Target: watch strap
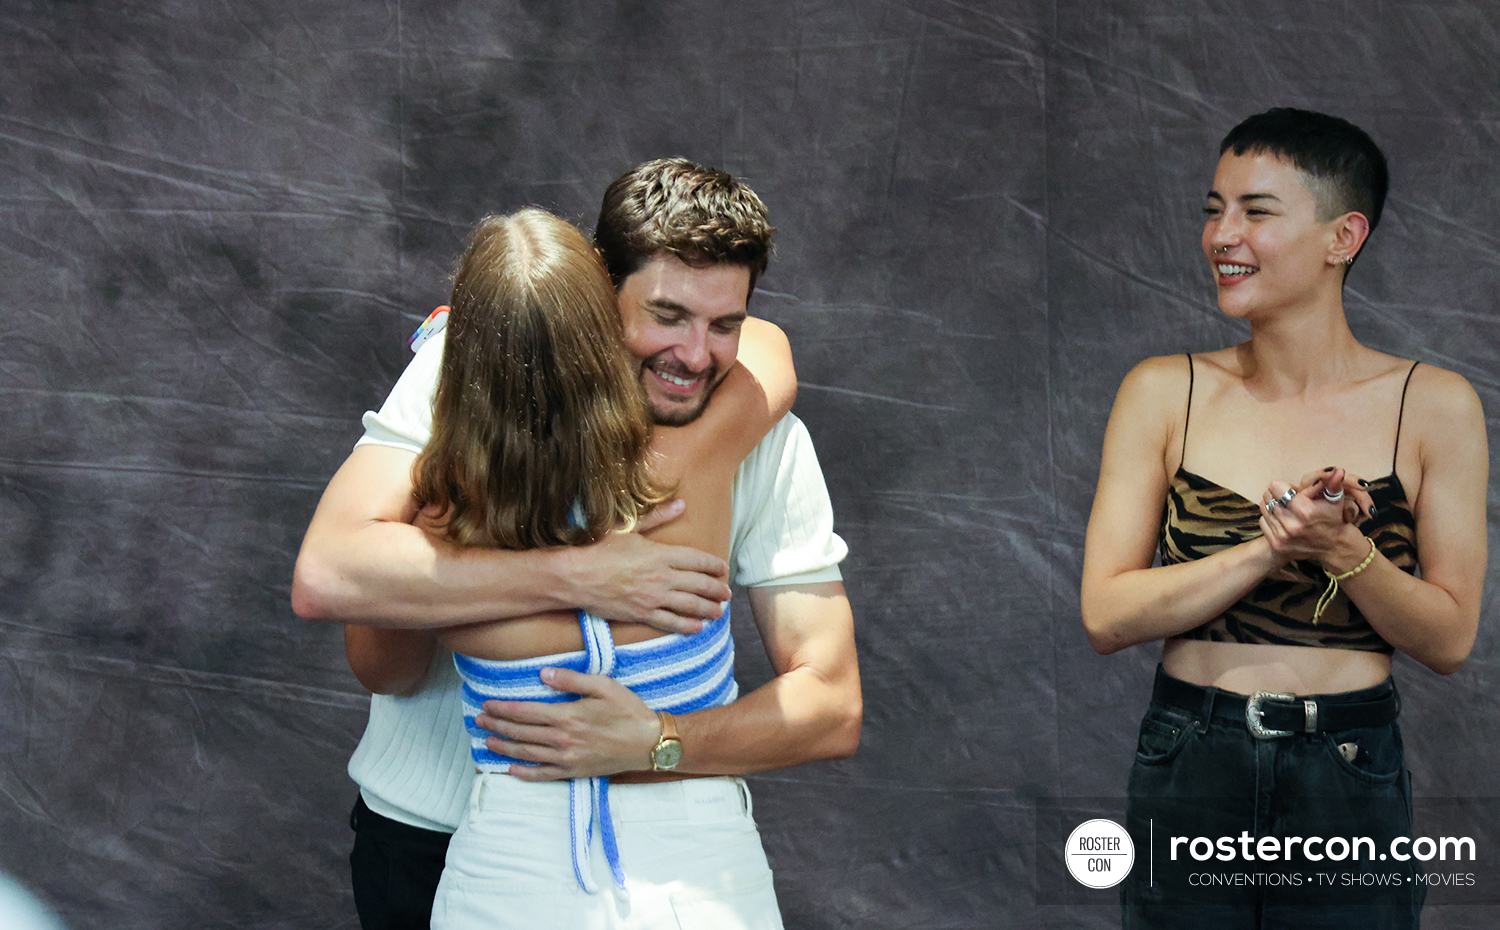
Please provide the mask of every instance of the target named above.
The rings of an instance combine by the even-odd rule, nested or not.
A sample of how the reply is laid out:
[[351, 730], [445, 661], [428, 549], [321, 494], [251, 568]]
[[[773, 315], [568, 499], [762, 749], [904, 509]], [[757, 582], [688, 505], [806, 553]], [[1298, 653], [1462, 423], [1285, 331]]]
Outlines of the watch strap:
[[[673, 770], [681, 756], [681, 742], [674, 716], [667, 711], [656, 711], [661, 730], [661, 734], [651, 753], [652, 771], [660, 772]], [[664, 753], [663, 749], [674, 743], [673, 752]], [[663, 765], [662, 758], [676, 756], [668, 763]]]
[[661, 740], [680, 740], [675, 718], [671, 713], [664, 711], [655, 711], [661, 726]]

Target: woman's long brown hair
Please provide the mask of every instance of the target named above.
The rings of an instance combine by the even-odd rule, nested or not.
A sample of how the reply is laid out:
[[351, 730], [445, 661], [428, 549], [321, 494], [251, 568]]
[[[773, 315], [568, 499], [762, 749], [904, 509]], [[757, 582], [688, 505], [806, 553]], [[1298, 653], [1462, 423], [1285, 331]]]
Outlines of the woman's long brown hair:
[[440, 376], [433, 404], [433, 435], [413, 466], [415, 494], [422, 511], [446, 536], [457, 544], [522, 549], [593, 542], [615, 527], [632, 523], [666, 496], [648, 469], [650, 430], [647, 407], [626, 349], [614, 288], [594, 248], [574, 226], [543, 211], [528, 208], [506, 217], [486, 217], [476, 228], [456, 270]]

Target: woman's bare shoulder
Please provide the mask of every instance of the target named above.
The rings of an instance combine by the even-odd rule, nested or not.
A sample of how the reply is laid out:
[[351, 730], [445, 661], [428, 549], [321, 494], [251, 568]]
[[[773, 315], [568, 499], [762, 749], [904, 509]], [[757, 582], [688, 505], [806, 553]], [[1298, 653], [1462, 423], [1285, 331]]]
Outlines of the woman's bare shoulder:
[[1424, 432], [1440, 437], [1445, 431], [1457, 428], [1484, 431], [1483, 410], [1477, 393], [1468, 380], [1458, 373], [1423, 362], [1412, 367], [1410, 362], [1403, 362], [1410, 371], [1410, 377], [1405, 390], [1405, 416], [1410, 422], [1418, 424]]
[[1193, 355], [1194, 367], [1190, 367], [1188, 355], [1183, 354], [1146, 358], [1135, 365], [1122, 381], [1119, 391], [1119, 401], [1156, 406], [1165, 402], [1180, 403], [1186, 400], [1191, 378], [1196, 376], [1196, 367], [1201, 356]]

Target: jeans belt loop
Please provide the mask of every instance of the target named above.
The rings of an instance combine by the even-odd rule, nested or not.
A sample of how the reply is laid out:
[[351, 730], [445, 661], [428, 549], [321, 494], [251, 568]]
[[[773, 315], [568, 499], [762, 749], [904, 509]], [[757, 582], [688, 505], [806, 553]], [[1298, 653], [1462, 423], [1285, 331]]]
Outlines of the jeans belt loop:
[[1212, 720], [1214, 703], [1219, 692], [1218, 688], [1210, 686], [1205, 691], [1203, 702], [1198, 721], [1199, 733], [1208, 734]]
[[[1284, 693], [1257, 691], [1248, 700], [1246, 706], [1246, 720], [1249, 731], [1257, 739], [1279, 738], [1293, 735], [1293, 731], [1266, 728], [1262, 723], [1263, 711], [1261, 705], [1267, 700], [1295, 701], [1295, 695]], [[1316, 726], [1315, 711], [1311, 726]]]

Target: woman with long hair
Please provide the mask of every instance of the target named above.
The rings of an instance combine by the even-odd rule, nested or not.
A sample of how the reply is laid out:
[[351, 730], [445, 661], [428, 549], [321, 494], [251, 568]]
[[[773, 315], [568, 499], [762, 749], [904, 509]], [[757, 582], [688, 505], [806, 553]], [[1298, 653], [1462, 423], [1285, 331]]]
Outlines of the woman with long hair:
[[[1250, 325], [1248, 341], [1216, 351], [1147, 359], [1126, 376], [1111, 414], [1085, 551], [1081, 607], [1090, 642], [1101, 654], [1161, 639], [1161, 662], [1129, 782], [1127, 820], [1141, 861], [1154, 838], [1155, 874], [1137, 868], [1122, 888], [1126, 927], [1413, 927], [1423, 899], [1409, 860], [1377, 863], [1397, 879], [1372, 886], [1357, 877], [1337, 891], [1288, 871], [1269, 884], [1192, 886], [1184, 869], [1250, 872], [1341, 865], [1301, 839], [1367, 837], [1378, 854], [1410, 829], [1408, 777], [1396, 718], [1399, 704], [1390, 669], [1397, 650], [1442, 675], [1458, 669], [1474, 645], [1486, 561], [1485, 499], [1488, 463], [1483, 415], [1475, 392], [1460, 375], [1362, 346], [1348, 327], [1342, 296], [1345, 278], [1380, 219], [1388, 181], [1384, 156], [1367, 134], [1344, 120], [1303, 110], [1274, 109], [1245, 120], [1226, 136], [1205, 207], [1202, 247], [1223, 312]], [[1202, 861], [1201, 847], [1166, 847], [1166, 838], [1225, 838], [1239, 865]], [[1372, 868], [1350, 861], [1350, 874]]]
[[[645, 397], [627, 349], [614, 286], [593, 246], [571, 225], [538, 209], [482, 220], [458, 263], [432, 415], [433, 435], [414, 464], [409, 521], [460, 546], [520, 549], [587, 544], [617, 530], [644, 526], [652, 509], [670, 497], [686, 502], [686, 517], [645, 530], [659, 541], [694, 547], [728, 559], [731, 522], [730, 490], [738, 465], [790, 406], [796, 387], [784, 338], [769, 324], [745, 321], [741, 361], [726, 372], [702, 415], [685, 426], [651, 428]], [[762, 926], [781, 926], [763, 852], [738, 779], [708, 778], [686, 783], [669, 771], [559, 782], [528, 782], [505, 774], [526, 762], [491, 750], [473, 719], [486, 699], [560, 701], [577, 697], [548, 687], [543, 670], [556, 667], [612, 676], [635, 692], [663, 718], [734, 701], [733, 652], [727, 608], [696, 635], [665, 634], [646, 625], [608, 622], [576, 610], [437, 630], [463, 681], [462, 699], [478, 776], [465, 815], [450, 845], [433, 915], [435, 927], [612, 926], [634, 907], [637, 916], [668, 899], [624, 891], [674, 885], [712, 898], [727, 920], [754, 913]], [[357, 630], [350, 644], [351, 663], [366, 686], [385, 692], [410, 690], [428, 673], [432, 638], [413, 634], [414, 649], [362, 649], [358, 640], [375, 634]], [[759, 864], [750, 887], [723, 889], [718, 875], [739, 875]], [[694, 862], [690, 874], [678, 874], [685, 849]], [[658, 824], [664, 810], [676, 823]]]

